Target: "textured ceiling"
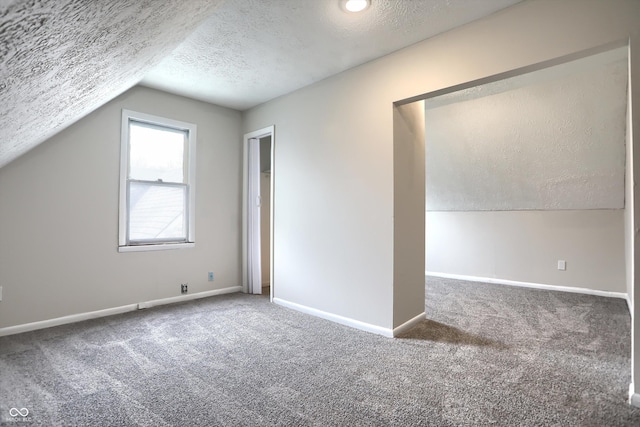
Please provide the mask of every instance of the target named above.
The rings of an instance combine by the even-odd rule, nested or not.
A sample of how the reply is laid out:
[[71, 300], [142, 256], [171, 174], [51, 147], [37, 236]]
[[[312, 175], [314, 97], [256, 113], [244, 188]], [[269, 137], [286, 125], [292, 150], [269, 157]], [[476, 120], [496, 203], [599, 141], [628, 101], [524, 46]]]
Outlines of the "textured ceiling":
[[340, 0], [232, 0], [222, 5], [183, 43], [168, 57], [146, 75], [141, 84], [235, 109], [244, 110], [332, 75], [479, 18], [516, 3], [521, 0], [372, 0], [371, 8], [359, 14], [347, 13], [340, 8]]
[[0, 0], [0, 167], [4, 165], [67, 126], [138, 83], [145, 73], [183, 41], [215, 8], [219, 1], [203, 0], [135, 0]]
[[625, 151], [628, 69], [627, 46], [535, 72], [430, 99], [425, 102], [427, 181], [427, 209], [437, 211], [608, 209], [624, 209]]
[[0, 167], [32, 148], [141, 81], [148, 86], [242, 110], [452, 28], [490, 14], [520, 0], [372, 0], [372, 7], [362, 14], [349, 14], [342, 11], [337, 0], [0, 0]]

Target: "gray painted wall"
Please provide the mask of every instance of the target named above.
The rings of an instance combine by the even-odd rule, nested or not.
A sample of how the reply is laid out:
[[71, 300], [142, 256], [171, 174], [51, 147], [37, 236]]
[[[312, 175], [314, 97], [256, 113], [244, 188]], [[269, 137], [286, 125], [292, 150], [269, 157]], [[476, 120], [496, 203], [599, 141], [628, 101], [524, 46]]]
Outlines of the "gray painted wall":
[[399, 327], [410, 319], [423, 313], [425, 309], [424, 299], [425, 295], [424, 276], [420, 267], [424, 268], [424, 237], [425, 233], [423, 213], [425, 209], [425, 172], [424, 168], [425, 150], [425, 129], [424, 100], [394, 107], [393, 114], [394, 205], [393, 280], [393, 328]]
[[[137, 86], [0, 170], [0, 283], [3, 287], [3, 299], [0, 303], [0, 327], [4, 327], [180, 295], [179, 284], [188, 282], [190, 293], [240, 285], [240, 180], [241, 176], [240, 113], [235, 111]], [[192, 249], [148, 252], [118, 253], [118, 196], [120, 152], [120, 117], [123, 108], [197, 124], [196, 246]], [[215, 272], [215, 282], [207, 282], [207, 271]]]
[[424, 276], [418, 266], [424, 267], [424, 195], [425, 189], [424, 166], [425, 133], [424, 118], [424, 100], [413, 103], [395, 106], [393, 110], [393, 255], [393, 327], [397, 328], [410, 319], [424, 312]]
[[[519, 69], [533, 70], [540, 63], [613, 44], [620, 46], [631, 40], [632, 83], [640, 80], [640, 53], [639, 1], [566, 0], [560, 1], [534, 0], [523, 2], [501, 12], [438, 36], [254, 108], [244, 113], [243, 130], [248, 132], [271, 125], [276, 125], [278, 177], [275, 190], [275, 296], [308, 307], [384, 327], [394, 325], [394, 216], [393, 102]], [[634, 84], [632, 100], [640, 104], [640, 84]], [[636, 108], [632, 118], [634, 128], [640, 128], [640, 114]], [[422, 259], [404, 267], [418, 270], [425, 265]]]
[[[624, 210], [560, 210], [556, 211], [498, 211], [456, 212], [426, 212], [426, 267], [428, 272], [449, 274], [588, 289], [626, 293], [625, 268]], [[567, 264], [565, 272], [557, 269], [557, 260], [565, 260]]]
[[[137, 88], [0, 170], [0, 282], [4, 287], [0, 327], [173, 295], [177, 282], [187, 279], [194, 291], [240, 284], [240, 113]], [[631, 42], [632, 103], [640, 105], [640, 28], [637, 24], [640, 2], [633, 0], [533, 0], [432, 38], [247, 111], [242, 126], [244, 133], [276, 124], [278, 173], [276, 187], [275, 296], [320, 310], [387, 328], [413, 314], [394, 313], [394, 249], [394, 167], [393, 102], [613, 43]], [[119, 111], [123, 107], [199, 123], [197, 226], [197, 246], [193, 251], [117, 254], [117, 200], [119, 143]], [[634, 316], [635, 368], [640, 374], [640, 318]], [[424, 257], [404, 265], [414, 274], [423, 273]], [[636, 108], [631, 118], [633, 128], [640, 129], [640, 111]], [[206, 283], [206, 271], [213, 268], [217, 276], [213, 285]], [[83, 204], [87, 194], [104, 195]], [[638, 144], [639, 132], [632, 134], [634, 146]], [[634, 164], [640, 159], [634, 150]]]

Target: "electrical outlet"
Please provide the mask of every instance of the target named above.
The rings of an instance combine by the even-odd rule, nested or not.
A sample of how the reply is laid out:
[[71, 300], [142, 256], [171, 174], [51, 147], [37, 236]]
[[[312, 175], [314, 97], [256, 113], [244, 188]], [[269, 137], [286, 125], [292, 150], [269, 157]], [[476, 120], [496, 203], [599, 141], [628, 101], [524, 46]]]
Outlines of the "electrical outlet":
[[2, 301], [2, 290], [3, 290], [2, 286], [0, 286], [0, 301]]
[[186, 294], [188, 291], [188, 284], [181, 284], [181, 292], [182, 294]]
[[566, 269], [566, 261], [564, 260], [558, 260], [557, 268], [561, 271], [565, 271]]
[[209, 272], [208, 275], [208, 281], [214, 281], [214, 274], [213, 272]]

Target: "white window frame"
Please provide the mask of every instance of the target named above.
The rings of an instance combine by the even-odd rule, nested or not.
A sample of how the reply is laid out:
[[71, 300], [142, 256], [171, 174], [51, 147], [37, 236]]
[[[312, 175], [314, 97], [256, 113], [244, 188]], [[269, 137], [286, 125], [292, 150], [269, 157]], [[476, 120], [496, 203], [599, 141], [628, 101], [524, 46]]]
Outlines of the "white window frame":
[[[190, 248], [195, 246], [195, 194], [197, 126], [194, 124], [124, 109], [122, 110], [121, 133], [120, 186], [119, 209], [119, 252], [130, 252]], [[129, 179], [129, 156], [130, 152], [129, 135], [129, 124], [133, 121], [187, 132], [188, 140], [185, 148], [184, 165], [187, 196], [186, 200], [187, 242], [173, 242], [169, 241], [161, 242], [156, 241], [131, 243], [128, 240], [128, 186], [130, 181], [136, 182]]]

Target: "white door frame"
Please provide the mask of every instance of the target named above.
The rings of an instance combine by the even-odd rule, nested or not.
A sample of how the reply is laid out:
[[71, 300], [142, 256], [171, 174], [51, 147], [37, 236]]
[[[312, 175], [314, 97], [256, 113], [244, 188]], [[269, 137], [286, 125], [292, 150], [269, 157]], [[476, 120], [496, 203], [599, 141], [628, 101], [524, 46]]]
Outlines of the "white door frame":
[[243, 140], [243, 181], [242, 204], [242, 282], [243, 292], [248, 293], [248, 279], [249, 273], [248, 268], [249, 264], [248, 259], [248, 220], [249, 174], [249, 140], [253, 138], [261, 139], [267, 136], [271, 136], [271, 165], [270, 188], [270, 196], [271, 200], [270, 207], [270, 299], [273, 302], [274, 292], [274, 218], [275, 194], [274, 190], [275, 174], [275, 125], [267, 127], [245, 134]]

